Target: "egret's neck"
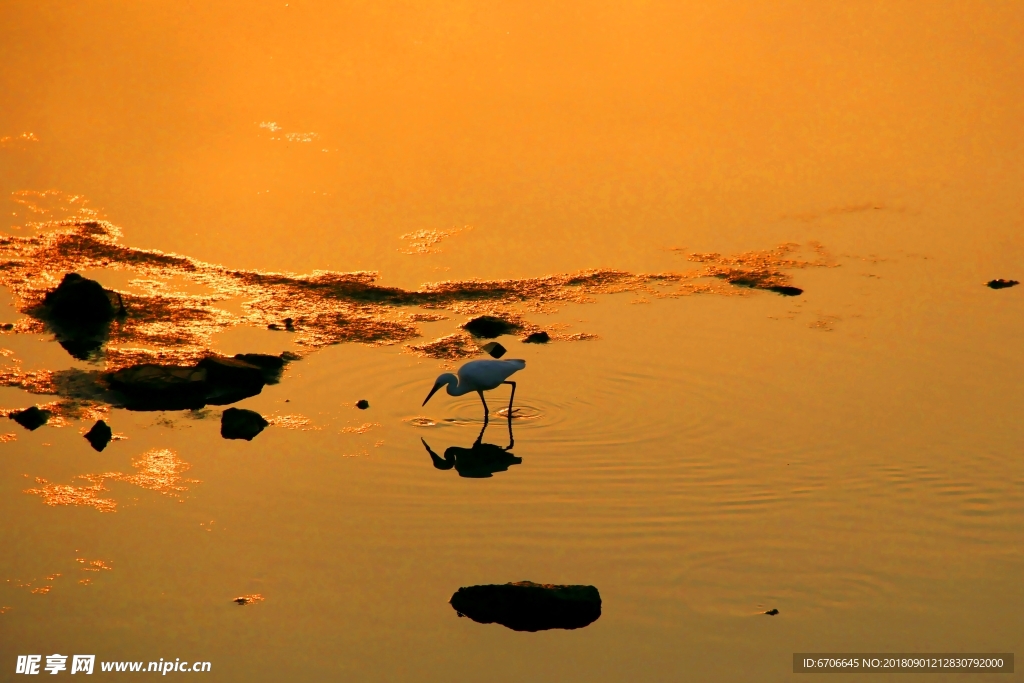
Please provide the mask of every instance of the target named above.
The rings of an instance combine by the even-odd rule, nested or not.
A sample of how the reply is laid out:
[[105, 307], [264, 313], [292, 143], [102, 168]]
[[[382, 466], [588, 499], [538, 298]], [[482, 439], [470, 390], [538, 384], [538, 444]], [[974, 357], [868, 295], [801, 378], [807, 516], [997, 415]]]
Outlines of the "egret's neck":
[[472, 390], [468, 385], [464, 385], [460, 386], [458, 377], [455, 375], [450, 373], [446, 373], [438, 379], [443, 379], [447, 384], [446, 392], [451, 396], [460, 396]]

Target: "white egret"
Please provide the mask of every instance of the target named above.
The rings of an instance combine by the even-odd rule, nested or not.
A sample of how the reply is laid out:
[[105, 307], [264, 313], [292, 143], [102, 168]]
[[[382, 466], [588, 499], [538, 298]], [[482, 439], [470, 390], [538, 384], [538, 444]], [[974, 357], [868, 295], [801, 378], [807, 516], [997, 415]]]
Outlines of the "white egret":
[[504, 383], [512, 385], [508, 414], [511, 420], [512, 406], [516, 385], [515, 381], [506, 381], [508, 377], [525, 367], [526, 361], [521, 359], [506, 359], [504, 360], [478, 360], [469, 362], [461, 366], [457, 371], [458, 375], [447, 373], [441, 374], [437, 379], [434, 386], [424, 401], [424, 406], [442, 386], [447, 385], [447, 393], [452, 396], [460, 396], [475, 390], [479, 394], [485, 410], [485, 418], [490, 414], [482, 391], [493, 389]]

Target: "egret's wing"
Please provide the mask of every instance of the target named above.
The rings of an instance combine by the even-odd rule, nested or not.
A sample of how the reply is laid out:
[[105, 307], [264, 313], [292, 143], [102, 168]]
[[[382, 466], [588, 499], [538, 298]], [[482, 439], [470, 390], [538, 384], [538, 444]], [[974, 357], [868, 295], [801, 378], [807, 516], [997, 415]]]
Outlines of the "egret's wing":
[[525, 367], [525, 360], [517, 359], [507, 360], [482, 360], [472, 361], [461, 366], [458, 371], [460, 384], [464, 381], [476, 389], [491, 389], [496, 387], [517, 371]]

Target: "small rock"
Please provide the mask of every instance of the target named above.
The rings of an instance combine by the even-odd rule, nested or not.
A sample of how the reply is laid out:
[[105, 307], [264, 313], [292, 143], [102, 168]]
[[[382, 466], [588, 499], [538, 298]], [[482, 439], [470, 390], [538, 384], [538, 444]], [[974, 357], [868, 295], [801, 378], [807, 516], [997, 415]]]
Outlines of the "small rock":
[[270, 424], [257, 412], [245, 409], [227, 408], [222, 415], [221, 426], [221, 436], [226, 439], [243, 439], [250, 441]]
[[550, 342], [550, 335], [545, 331], [541, 331], [530, 334], [522, 340], [525, 343], [529, 343], [544, 344]]
[[14, 324], [12, 323], [6, 323], [2, 325], [0, 325], [0, 329], [4, 330], [5, 331], [9, 331], [14, 329]]
[[497, 359], [506, 354], [507, 349], [497, 342], [491, 342], [481, 347], [482, 350]]
[[108, 425], [102, 420], [98, 420], [90, 430], [84, 436], [96, 451], [102, 452], [112, 439], [112, 431]]
[[267, 325], [267, 329], [272, 330], [276, 330], [274, 331], [280, 330], [280, 327], [276, 324], [272, 323]]
[[292, 318], [286, 318], [283, 320], [285, 327], [285, 329], [289, 331], [293, 331], [294, 329], [293, 325], [294, 321]]
[[23, 410], [9, 413], [8, 417], [27, 429], [33, 431], [46, 423], [51, 415], [50, 411], [41, 410], [36, 405]]
[[787, 286], [783, 286], [771, 286], [766, 288], [767, 290], [778, 293], [785, 296], [799, 296], [805, 291], [797, 287]]
[[775, 608], [773, 608], [765, 612], [762, 614], [774, 616], [779, 614], [779, 610]]
[[480, 585], [460, 588], [450, 599], [450, 603], [460, 616], [466, 616], [479, 623], [498, 623], [516, 631], [537, 631], [557, 628], [564, 629], [574, 629], [587, 626], [601, 616], [601, 597], [596, 587], [584, 585], [544, 585], [525, 581], [500, 585]]
[[265, 598], [260, 594], [252, 594], [237, 597], [232, 601], [239, 605], [253, 605], [262, 602]]
[[996, 289], [1000, 289], [1007, 288], [1015, 286], [1019, 284], [1019, 282], [1015, 280], [996, 279], [990, 281], [986, 284], [989, 288]]
[[488, 316], [484, 315], [473, 319], [464, 324], [463, 328], [469, 332], [472, 336], [483, 338], [493, 338], [507, 334], [511, 334], [519, 330], [519, 325], [494, 316]]
[[362, 399], [357, 401], [355, 405], [359, 410], [365, 410], [369, 408], [369, 403], [366, 399]]

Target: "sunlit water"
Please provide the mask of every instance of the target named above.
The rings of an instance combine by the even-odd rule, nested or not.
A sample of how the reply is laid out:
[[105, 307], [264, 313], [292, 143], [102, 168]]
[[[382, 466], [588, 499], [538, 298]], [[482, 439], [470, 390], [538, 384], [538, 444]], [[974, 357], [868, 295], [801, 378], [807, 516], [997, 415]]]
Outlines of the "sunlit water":
[[[793, 651], [1024, 652], [1023, 531], [1024, 288], [989, 290], [986, 280], [1024, 275], [1021, 215], [1022, 11], [986, 3], [922, 13], [906, 5], [832, 10], [813, 4], [767, 6], [500, 9], [466, 6], [318, 6], [293, 2], [196, 10], [125, 7], [0, 10], [0, 182], [6, 215], [3, 244], [2, 409], [57, 403], [52, 423], [31, 433], [9, 420], [0, 427], [0, 670], [11, 673], [17, 654], [92, 653], [100, 660], [211, 660], [210, 680], [569, 681], [788, 680]], [[85, 384], [63, 385], [46, 372], [98, 373], [157, 356], [183, 363], [206, 353], [296, 353], [279, 383], [240, 403], [273, 423], [250, 443], [220, 438], [220, 406], [197, 411], [133, 412], [108, 403]], [[459, 325], [486, 312], [512, 316], [523, 330], [498, 340], [527, 365], [518, 375], [510, 466], [487, 477], [436, 468], [427, 450], [470, 449], [484, 425], [478, 396], [437, 396], [420, 406], [437, 375], [480, 353]], [[582, 630], [523, 633], [459, 618], [446, 601], [461, 586], [525, 580], [598, 586], [603, 616]], [[122, 292], [133, 314], [92, 360], [73, 359], [25, 309], [71, 269]], [[492, 413], [481, 442], [509, 446], [506, 387], [487, 394]], [[736, 270], [805, 290], [796, 298], [730, 284]], [[97, 454], [81, 436], [99, 416], [121, 437]], [[556, 336], [545, 346], [519, 341], [536, 328]], [[296, 331], [266, 329], [290, 315]]]

